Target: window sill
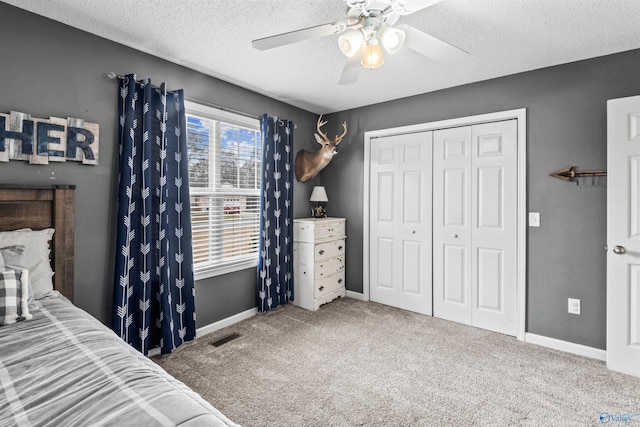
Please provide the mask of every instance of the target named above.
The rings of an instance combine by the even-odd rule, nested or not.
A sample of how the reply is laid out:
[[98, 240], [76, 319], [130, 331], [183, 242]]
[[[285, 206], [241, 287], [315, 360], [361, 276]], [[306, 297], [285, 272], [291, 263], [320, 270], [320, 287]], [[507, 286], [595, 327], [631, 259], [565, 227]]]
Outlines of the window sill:
[[227, 265], [219, 267], [210, 267], [197, 270], [194, 271], [194, 277], [195, 281], [201, 280], [226, 274], [234, 272], [248, 269], [257, 267], [258, 263], [255, 259], [248, 260], [237, 262]]

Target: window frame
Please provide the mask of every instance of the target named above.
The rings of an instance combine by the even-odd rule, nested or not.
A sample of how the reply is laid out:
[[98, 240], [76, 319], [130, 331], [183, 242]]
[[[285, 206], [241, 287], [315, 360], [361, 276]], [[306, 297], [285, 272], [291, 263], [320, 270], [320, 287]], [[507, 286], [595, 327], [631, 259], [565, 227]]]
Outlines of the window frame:
[[[209, 120], [219, 121], [228, 124], [257, 131], [259, 138], [258, 144], [262, 144], [261, 125], [260, 119], [247, 116], [223, 110], [207, 104], [203, 103], [185, 100], [185, 114], [195, 116]], [[249, 256], [218, 266], [210, 265], [198, 267], [194, 264], [194, 280], [199, 280], [257, 267], [258, 263], [259, 247], [257, 247], [254, 257]], [[190, 195], [193, 196], [194, 190], [198, 188], [190, 186]], [[258, 166], [262, 170], [262, 152]], [[255, 194], [260, 198], [260, 185]], [[247, 190], [238, 189], [237, 194], [239, 195]], [[215, 159], [214, 155], [210, 155], [210, 159]], [[257, 229], [259, 236], [259, 219]], [[260, 208], [258, 205], [258, 215]], [[260, 147], [260, 152], [262, 151], [262, 147]], [[195, 194], [199, 194], [196, 190]], [[252, 192], [255, 190], [248, 190]]]

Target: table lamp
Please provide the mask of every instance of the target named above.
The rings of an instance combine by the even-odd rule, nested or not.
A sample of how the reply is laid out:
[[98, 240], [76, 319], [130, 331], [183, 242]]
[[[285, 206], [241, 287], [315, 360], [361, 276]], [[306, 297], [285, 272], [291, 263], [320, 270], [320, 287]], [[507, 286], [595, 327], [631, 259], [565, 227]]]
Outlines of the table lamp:
[[315, 186], [311, 194], [310, 202], [315, 202], [316, 206], [311, 208], [313, 218], [326, 218], [327, 214], [323, 204], [329, 201], [324, 186]]

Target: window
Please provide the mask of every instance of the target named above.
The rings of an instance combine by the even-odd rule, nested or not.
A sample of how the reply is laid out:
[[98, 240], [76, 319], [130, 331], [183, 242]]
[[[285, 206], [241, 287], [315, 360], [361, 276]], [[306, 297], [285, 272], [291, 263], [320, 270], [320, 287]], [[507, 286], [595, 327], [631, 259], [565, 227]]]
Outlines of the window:
[[259, 120], [250, 118], [190, 102], [185, 102], [187, 121], [187, 137], [191, 203], [194, 267], [196, 280], [251, 267], [257, 265], [259, 238], [260, 178], [262, 160], [260, 125]]

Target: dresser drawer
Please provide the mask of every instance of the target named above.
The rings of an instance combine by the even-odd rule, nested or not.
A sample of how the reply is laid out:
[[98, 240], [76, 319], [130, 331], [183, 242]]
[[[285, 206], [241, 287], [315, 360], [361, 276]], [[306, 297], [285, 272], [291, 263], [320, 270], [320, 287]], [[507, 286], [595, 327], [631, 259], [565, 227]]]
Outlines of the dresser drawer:
[[317, 261], [340, 256], [345, 254], [345, 240], [334, 240], [329, 242], [321, 243], [315, 245], [314, 252], [314, 259]]
[[344, 270], [341, 273], [322, 279], [315, 281], [314, 292], [314, 297], [319, 298], [328, 293], [345, 286], [345, 279]]
[[319, 279], [344, 271], [345, 267], [344, 258], [345, 257], [342, 256], [318, 261], [315, 262], [315, 279]]
[[345, 234], [345, 222], [341, 220], [327, 220], [315, 223], [315, 228], [314, 232], [316, 240], [323, 240], [335, 237], [338, 238], [344, 238]]

